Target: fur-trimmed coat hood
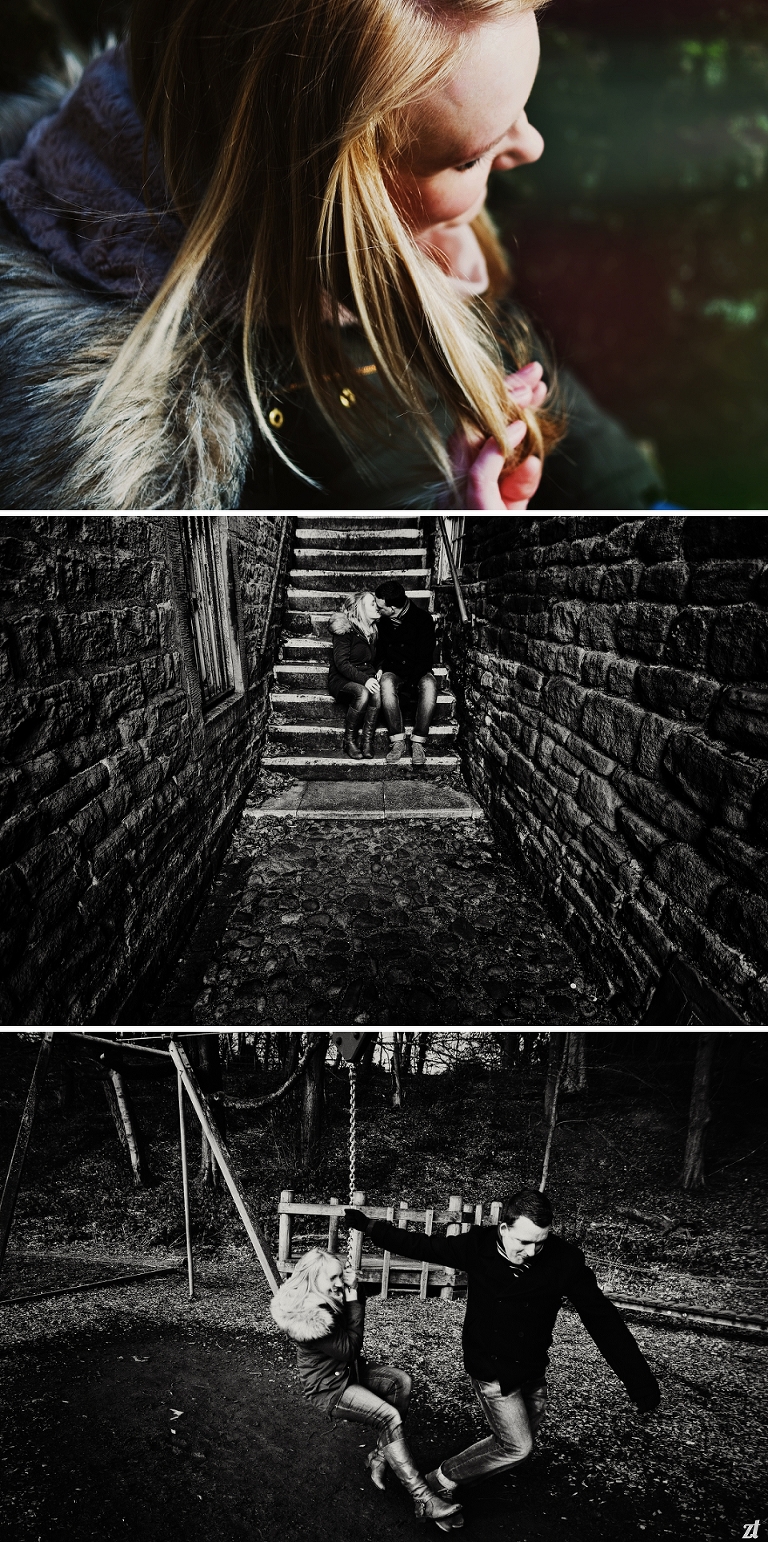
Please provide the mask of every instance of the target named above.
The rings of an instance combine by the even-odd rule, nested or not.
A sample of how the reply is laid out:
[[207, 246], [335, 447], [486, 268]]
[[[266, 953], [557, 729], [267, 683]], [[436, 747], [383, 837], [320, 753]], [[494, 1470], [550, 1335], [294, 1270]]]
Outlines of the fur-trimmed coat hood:
[[309, 1293], [298, 1301], [287, 1299], [279, 1291], [270, 1300], [270, 1313], [278, 1327], [284, 1331], [297, 1343], [306, 1343], [323, 1338], [333, 1330], [337, 1315], [322, 1296], [316, 1293]]

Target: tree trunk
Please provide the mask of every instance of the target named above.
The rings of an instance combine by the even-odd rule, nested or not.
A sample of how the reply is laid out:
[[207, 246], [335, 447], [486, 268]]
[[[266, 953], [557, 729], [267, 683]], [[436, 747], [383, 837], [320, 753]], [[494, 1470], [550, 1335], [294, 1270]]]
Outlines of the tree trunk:
[[322, 1125], [325, 1061], [330, 1035], [323, 1033], [317, 1048], [308, 1061], [303, 1074], [301, 1125], [301, 1152], [302, 1166], [305, 1172], [318, 1165], [322, 1154]]
[[299, 1060], [301, 1043], [301, 1033], [292, 1032], [285, 1036], [287, 1040], [282, 1065], [283, 1076], [286, 1081], [295, 1071]]
[[550, 1031], [549, 1039], [547, 1070], [545, 1089], [544, 1108], [545, 1119], [549, 1122], [560, 1074], [564, 1051], [567, 1059], [567, 1039], [571, 1036]]
[[112, 1114], [120, 1143], [130, 1159], [135, 1185], [144, 1186], [149, 1180], [149, 1173], [141, 1139], [125, 1083], [121, 1074], [116, 1068], [105, 1068], [104, 1090]]
[[587, 1090], [587, 1082], [585, 1048], [585, 1036], [583, 1032], [569, 1032], [567, 1036], [567, 1050], [561, 1085], [561, 1092], [572, 1094], [584, 1094]]
[[700, 1033], [698, 1037], [690, 1106], [688, 1130], [682, 1177], [682, 1185], [684, 1189], [702, 1188], [705, 1184], [704, 1167], [704, 1144], [706, 1129], [711, 1117], [709, 1096], [712, 1066], [718, 1037], [712, 1033]]
[[[215, 1126], [225, 1141], [227, 1132], [226, 1109], [217, 1096], [223, 1089], [223, 1080], [218, 1032], [199, 1036], [197, 1040], [199, 1055], [198, 1081], [209, 1100]], [[201, 1132], [201, 1158], [200, 1177], [205, 1185], [216, 1188], [221, 1185], [221, 1176], [206, 1135]]]
[[365, 1035], [364, 1046], [358, 1064], [358, 1080], [367, 1080], [370, 1075], [374, 1054], [379, 1038], [378, 1033], [368, 1033]]
[[57, 1091], [57, 1104], [62, 1113], [66, 1115], [71, 1113], [74, 1101], [75, 1083], [74, 1068], [70, 1061], [64, 1060], [60, 1066], [61, 1079]]
[[402, 1035], [393, 1031], [392, 1042], [392, 1073], [394, 1082], [393, 1101], [393, 1108], [402, 1108], [403, 1100], [403, 1091], [401, 1069], [401, 1045]]
[[431, 1039], [431, 1035], [427, 1033], [420, 1033], [418, 1036], [418, 1043], [416, 1067], [416, 1073], [419, 1077], [424, 1074], [424, 1068], [427, 1055], [429, 1051]]
[[401, 1071], [404, 1078], [411, 1073], [413, 1041], [414, 1035], [411, 1033], [401, 1035]]

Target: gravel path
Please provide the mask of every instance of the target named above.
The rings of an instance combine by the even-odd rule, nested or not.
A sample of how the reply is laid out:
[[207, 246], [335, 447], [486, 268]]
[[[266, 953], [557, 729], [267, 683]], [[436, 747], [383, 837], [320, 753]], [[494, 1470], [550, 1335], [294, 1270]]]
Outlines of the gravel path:
[[[250, 1027], [336, 1025], [348, 1022], [382, 1025], [607, 1025], [617, 1021], [599, 991], [498, 846], [487, 822], [410, 820], [402, 823], [250, 819], [247, 808], [230, 847], [227, 864], [196, 932], [151, 1018], [156, 1026], [176, 1021], [186, 998], [189, 1022]], [[213, 926], [212, 917], [222, 918], [222, 894], [229, 898], [224, 923]], [[260, 786], [251, 800], [256, 807], [266, 791]]]

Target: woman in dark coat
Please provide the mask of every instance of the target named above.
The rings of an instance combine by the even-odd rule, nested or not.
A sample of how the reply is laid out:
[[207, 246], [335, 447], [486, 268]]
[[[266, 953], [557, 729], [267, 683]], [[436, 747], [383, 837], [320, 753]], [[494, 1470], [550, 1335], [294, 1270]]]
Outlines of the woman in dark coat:
[[[371, 591], [362, 591], [352, 597], [345, 607], [331, 618], [330, 625], [333, 643], [333, 656], [328, 678], [328, 689], [335, 699], [347, 707], [343, 745], [344, 753], [351, 758], [373, 758], [374, 736], [380, 701], [379, 671], [376, 664], [378, 607]], [[355, 739], [355, 731], [363, 726], [359, 747]]]
[[344, 1269], [339, 1257], [315, 1247], [297, 1260], [294, 1270], [272, 1299], [270, 1309], [273, 1319], [297, 1345], [297, 1365], [304, 1395], [311, 1404], [330, 1416], [368, 1425], [376, 1437], [376, 1445], [365, 1460], [376, 1488], [383, 1489], [385, 1471], [388, 1466], [414, 1498], [417, 1518], [432, 1518], [446, 1532], [463, 1523], [459, 1505], [434, 1492], [416, 1467], [402, 1433], [402, 1422], [410, 1401], [411, 1378], [396, 1366], [368, 1366], [361, 1354], [364, 1330], [364, 1301], [358, 1298], [358, 1279], [353, 1269]]

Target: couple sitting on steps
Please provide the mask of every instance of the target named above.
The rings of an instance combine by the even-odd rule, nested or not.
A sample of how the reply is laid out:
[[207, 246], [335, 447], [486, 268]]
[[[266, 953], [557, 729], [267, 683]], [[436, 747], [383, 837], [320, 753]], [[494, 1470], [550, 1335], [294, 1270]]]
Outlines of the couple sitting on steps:
[[407, 753], [400, 694], [415, 711], [412, 739], [412, 767], [421, 769], [426, 763], [425, 746], [439, 690], [433, 669], [435, 640], [434, 620], [428, 611], [412, 604], [400, 582], [386, 579], [374, 591], [360, 591], [329, 621], [333, 639], [333, 656], [327, 687], [335, 699], [347, 707], [343, 745], [344, 753], [353, 759], [373, 758], [376, 725], [380, 709], [390, 734], [389, 763], [397, 763]]

